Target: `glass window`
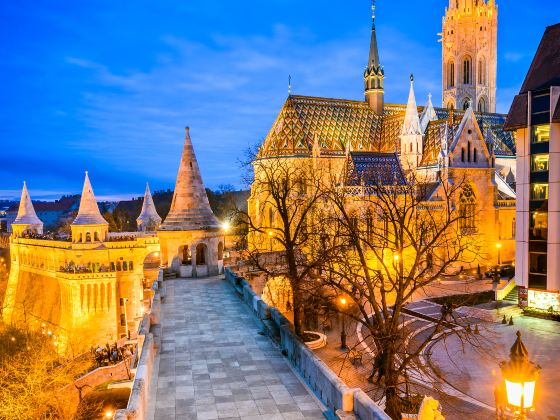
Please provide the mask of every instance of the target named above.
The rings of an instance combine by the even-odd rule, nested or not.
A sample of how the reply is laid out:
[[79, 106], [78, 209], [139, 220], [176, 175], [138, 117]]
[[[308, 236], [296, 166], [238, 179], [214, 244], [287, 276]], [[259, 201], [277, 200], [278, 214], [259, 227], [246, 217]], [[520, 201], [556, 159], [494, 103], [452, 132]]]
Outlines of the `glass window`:
[[531, 200], [547, 200], [548, 198], [548, 184], [546, 183], [534, 183], [530, 185]]
[[545, 172], [549, 170], [549, 155], [547, 154], [536, 154], [531, 156], [531, 171], [534, 172]]
[[549, 142], [550, 140], [550, 125], [539, 125], [541, 126], [537, 126], [533, 127], [532, 138], [532, 143], [538, 143]]
[[545, 211], [536, 211], [530, 213], [530, 240], [547, 240], [548, 222], [548, 213]]
[[547, 270], [547, 254], [541, 253], [530, 253], [529, 264], [529, 272], [536, 274], [546, 274]]

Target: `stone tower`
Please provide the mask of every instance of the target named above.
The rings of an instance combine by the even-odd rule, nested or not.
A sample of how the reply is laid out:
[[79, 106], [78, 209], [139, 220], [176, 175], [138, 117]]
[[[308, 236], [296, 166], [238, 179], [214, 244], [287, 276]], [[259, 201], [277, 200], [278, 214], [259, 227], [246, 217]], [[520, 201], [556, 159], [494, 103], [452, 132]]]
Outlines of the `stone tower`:
[[146, 188], [142, 207], [141, 212], [138, 218], [136, 219], [139, 232], [140, 231], [152, 231], [156, 229], [161, 223], [162, 219], [157, 212], [149, 187], [148, 183], [146, 183]]
[[86, 170], [84, 183], [78, 213], [71, 226], [72, 238], [72, 242], [77, 243], [95, 243], [105, 241], [108, 235], [108, 222], [104, 219], [99, 210], [98, 204], [95, 198], [88, 174]]
[[220, 224], [211, 209], [198, 165], [187, 126], [184, 145], [180, 163], [171, 207], [167, 216], [158, 229], [163, 263], [183, 277], [201, 277], [209, 275], [215, 275], [222, 271], [223, 265], [223, 237]]
[[372, 110], [378, 115], [382, 115], [384, 103], [384, 71], [380, 64], [376, 37], [375, 20], [375, 6], [372, 0], [372, 30], [370, 42], [369, 57], [367, 66], [364, 72], [365, 98]]
[[24, 181], [18, 212], [16, 218], [12, 224], [13, 235], [18, 236], [27, 233], [43, 234], [43, 222], [38, 218], [34, 208], [25, 183]]
[[442, 102], [444, 107], [458, 109], [466, 109], [471, 101], [475, 110], [479, 112], [495, 112], [496, 108], [497, 41], [497, 27], [498, 7], [493, 0], [449, 0], [449, 5], [443, 18], [442, 33]]

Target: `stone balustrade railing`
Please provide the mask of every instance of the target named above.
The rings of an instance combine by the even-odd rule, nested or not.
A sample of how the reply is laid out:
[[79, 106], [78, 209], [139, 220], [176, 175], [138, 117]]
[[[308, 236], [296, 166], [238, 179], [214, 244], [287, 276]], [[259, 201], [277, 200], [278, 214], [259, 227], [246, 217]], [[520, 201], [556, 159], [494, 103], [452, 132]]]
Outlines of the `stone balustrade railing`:
[[358, 418], [365, 420], [390, 420], [386, 413], [360, 388], [350, 388], [316, 355], [295, 335], [291, 322], [277, 309], [269, 306], [259, 297], [255, 293], [248, 282], [243, 278], [238, 276], [229, 269], [225, 269], [226, 281], [233, 286], [241, 296], [243, 300], [260, 320], [271, 320], [266, 325], [271, 335], [280, 337], [280, 346], [290, 362], [333, 415], [341, 410], [347, 413], [352, 413]]

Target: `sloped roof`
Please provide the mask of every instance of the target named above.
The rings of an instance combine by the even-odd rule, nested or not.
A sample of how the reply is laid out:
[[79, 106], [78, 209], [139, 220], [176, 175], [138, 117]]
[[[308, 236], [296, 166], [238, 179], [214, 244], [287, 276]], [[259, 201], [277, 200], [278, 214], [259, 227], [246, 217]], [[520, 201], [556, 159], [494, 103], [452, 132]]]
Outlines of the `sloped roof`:
[[25, 182], [24, 182], [22, 190], [21, 199], [19, 205], [19, 209], [16, 218], [12, 224], [19, 225], [29, 225], [42, 226], [43, 222], [39, 219], [36, 213], [29, 194]]
[[99, 207], [94, 195], [87, 171], [86, 170], [84, 183], [78, 213], [72, 224], [75, 225], [107, 225], [108, 223], [102, 216], [100, 212]]
[[[406, 105], [396, 104], [385, 104], [383, 116], [376, 115], [365, 101], [333, 99], [290, 95], [285, 102], [260, 149], [258, 157], [293, 156], [311, 156], [316, 136], [320, 147], [321, 156], [344, 156], [347, 142], [351, 142], [349, 150], [357, 152], [392, 153], [399, 152], [400, 144], [400, 136], [406, 113]], [[515, 139], [512, 133], [504, 132], [502, 125], [505, 120], [505, 115], [475, 112], [476, 119], [484, 135], [488, 137], [493, 149], [501, 153], [511, 155], [515, 155]], [[434, 108], [436, 120], [428, 123], [428, 140], [425, 144], [424, 154], [432, 156], [422, 161], [426, 164], [435, 163], [441, 147], [441, 136], [437, 140], [434, 136], [442, 135], [442, 131], [432, 127], [448, 122], [451, 134], [461, 121], [465, 111], [453, 111], [453, 116], [446, 108]], [[418, 107], [418, 111], [422, 112], [425, 107]]]
[[149, 187], [147, 182], [141, 211], [139, 216], [135, 219], [139, 222], [149, 223], [153, 223], [157, 224], [161, 223], [161, 218], [157, 212]]
[[394, 153], [364, 153], [354, 152], [349, 154], [348, 169], [346, 184], [348, 186], [405, 185], [406, 181], [401, 167], [399, 157]]

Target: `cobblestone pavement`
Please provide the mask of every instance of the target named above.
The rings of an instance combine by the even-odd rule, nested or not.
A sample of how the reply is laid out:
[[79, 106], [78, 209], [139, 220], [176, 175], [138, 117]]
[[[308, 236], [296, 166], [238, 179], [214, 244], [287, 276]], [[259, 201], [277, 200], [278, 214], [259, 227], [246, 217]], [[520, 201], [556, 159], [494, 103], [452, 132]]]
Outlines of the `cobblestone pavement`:
[[260, 328], [249, 310], [220, 277], [206, 279], [183, 279], [169, 280], [164, 283], [165, 295], [161, 315], [161, 346], [154, 372], [157, 388], [152, 394], [150, 411], [155, 420], [174, 419], [191, 419], [195, 420], [216, 419], [274, 420], [289, 419], [324, 419], [323, 409], [315, 397], [296, 375], [280, 352], [267, 337], [259, 335]]

